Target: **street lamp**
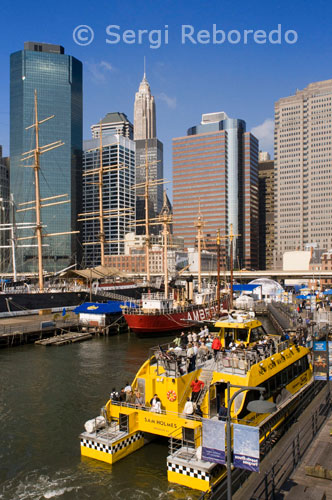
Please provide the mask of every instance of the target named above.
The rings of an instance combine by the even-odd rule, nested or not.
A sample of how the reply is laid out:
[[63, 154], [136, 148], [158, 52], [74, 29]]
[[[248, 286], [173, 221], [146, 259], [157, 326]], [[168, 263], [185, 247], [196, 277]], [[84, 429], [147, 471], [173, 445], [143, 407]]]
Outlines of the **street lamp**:
[[[232, 454], [231, 445], [232, 447], [231, 438], [231, 409], [233, 402], [237, 396], [241, 393], [245, 391], [251, 390], [261, 392], [261, 398], [266, 389], [262, 387], [244, 386], [234, 385], [227, 381], [227, 413], [226, 432], [227, 454], [227, 500], [232, 500], [232, 480], [231, 476]], [[248, 410], [258, 413], [271, 413], [276, 410], [276, 404], [261, 399], [260, 400], [252, 401], [247, 406]], [[230, 391], [231, 387], [240, 389], [234, 393], [232, 397], [230, 397]]]

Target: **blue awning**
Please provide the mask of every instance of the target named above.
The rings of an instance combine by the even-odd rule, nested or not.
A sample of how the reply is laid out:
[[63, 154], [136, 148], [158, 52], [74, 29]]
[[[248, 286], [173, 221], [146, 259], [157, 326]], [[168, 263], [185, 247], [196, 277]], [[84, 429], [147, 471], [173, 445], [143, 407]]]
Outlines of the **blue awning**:
[[328, 289], [330, 290], [327, 290], [323, 292], [325, 296], [326, 295], [332, 295], [332, 289]]
[[247, 291], [251, 292], [256, 288], [262, 286], [261, 284], [237, 284], [233, 285], [233, 291]]
[[315, 297], [315, 295], [310, 295], [311, 294], [307, 295], [298, 295], [297, 294], [296, 299], [305, 300], [312, 298], [310, 297]]
[[74, 313], [79, 314], [79, 313], [98, 314], [111, 314], [122, 313], [122, 306], [133, 307], [138, 307], [132, 303], [128, 302], [113, 301], [109, 301], [106, 303], [93, 303], [87, 302], [82, 304], [74, 309]]

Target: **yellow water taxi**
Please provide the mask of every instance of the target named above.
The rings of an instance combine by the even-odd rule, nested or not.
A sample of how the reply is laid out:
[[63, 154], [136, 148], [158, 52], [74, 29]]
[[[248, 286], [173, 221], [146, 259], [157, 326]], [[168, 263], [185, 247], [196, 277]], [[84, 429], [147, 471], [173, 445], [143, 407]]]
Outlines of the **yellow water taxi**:
[[[225, 466], [205, 461], [201, 458], [202, 436], [202, 422], [206, 419], [218, 419], [218, 410], [221, 403], [227, 404], [227, 383], [244, 387], [265, 387], [264, 398], [276, 404], [278, 409], [269, 428], [274, 429], [285, 415], [276, 418], [279, 409], [287, 407], [312, 382], [312, 367], [308, 357], [309, 349], [295, 344], [288, 340], [282, 343], [279, 336], [267, 335], [259, 321], [255, 318], [233, 317], [215, 324], [223, 349], [216, 357], [206, 351], [197, 353], [194, 371], [188, 371], [187, 351], [171, 343], [151, 349], [149, 357], [139, 370], [132, 384], [133, 391], [138, 390], [144, 403], [109, 401], [105, 405], [102, 418], [80, 435], [81, 455], [112, 464], [145, 445], [152, 435], [168, 437], [170, 451], [166, 464], [168, 481], [206, 492], [225, 475]], [[248, 403], [257, 397], [257, 391], [247, 390], [236, 397], [231, 409], [232, 421], [265, 428], [271, 415], [251, 413], [247, 410]], [[191, 385], [195, 378], [205, 383], [196, 401], [204, 416], [184, 414], [186, 401], [192, 396]], [[156, 394], [161, 403], [158, 408], [151, 408], [150, 402]], [[230, 398], [238, 389], [230, 388]]]

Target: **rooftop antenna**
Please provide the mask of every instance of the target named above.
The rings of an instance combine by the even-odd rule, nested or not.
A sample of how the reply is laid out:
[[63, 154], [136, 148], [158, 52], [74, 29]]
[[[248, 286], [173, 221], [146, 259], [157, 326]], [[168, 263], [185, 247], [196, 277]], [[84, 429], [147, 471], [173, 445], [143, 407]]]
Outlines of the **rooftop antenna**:
[[143, 79], [146, 79], [146, 58], [144, 55], [144, 74]]

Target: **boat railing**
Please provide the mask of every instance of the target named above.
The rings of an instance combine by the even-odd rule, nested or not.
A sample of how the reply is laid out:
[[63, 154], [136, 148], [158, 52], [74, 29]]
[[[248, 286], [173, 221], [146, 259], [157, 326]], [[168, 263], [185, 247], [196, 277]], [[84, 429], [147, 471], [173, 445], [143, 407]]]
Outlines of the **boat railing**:
[[169, 446], [168, 444], [169, 455], [173, 456], [181, 453], [181, 456], [186, 455], [186, 461], [191, 462], [189, 461], [197, 459], [196, 455], [196, 451], [198, 447], [202, 445], [202, 427], [199, 427], [196, 432], [189, 433], [184, 431], [182, 426], [171, 433], [169, 437]]
[[[262, 341], [253, 347], [242, 349], [238, 348], [219, 352], [213, 361], [211, 349], [207, 354], [201, 354], [199, 351], [196, 357], [195, 367], [191, 366], [191, 370], [196, 370], [200, 368], [214, 371], [235, 374], [244, 375], [250, 370], [252, 366], [261, 362], [276, 353], [281, 353], [293, 345], [297, 348], [295, 343], [290, 339], [278, 343], [276, 339], [270, 337], [270, 341], [265, 343]], [[149, 355], [149, 359], [153, 358], [154, 362], [157, 366], [157, 377], [165, 373], [169, 377], [177, 378], [189, 373], [190, 360], [188, 357], [186, 348], [177, 347], [173, 342], [167, 343], [150, 348]]]
[[148, 309], [150, 308], [143, 308], [140, 304], [139, 307], [132, 307], [124, 306], [122, 309], [124, 314], [131, 315], [135, 315], [140, 314], [149, 315], [153, 316], [163, 314], [165, 315], [170, 314], [174, 314], [188, 311], [188, 307], [183, 306], [179, 305], [175, 307], [170, 307], [154, 308]]
[[[174, 418], [179, 418], [188, 419], [196, 421], [201, 421], [201, 417], [194, 415], [188, 415], [181, 413], [177, 412], [173, 412], [168, 410], [167, 411], [161, 408], [160, 411], [154, 411], [151, 407], [147, 401], [144, 405], [140, 405], [130, 402], [109, 400], [105, 407], [107, 412], [108, 422], [112, 422], [114, 419], [111, 414], [111, 409], [109, 408], [113, 405], [127, 408], [131, 408], [135, 410], [145, 411], [159, 415], [170, 416]], [[109, 415], [111, 418], [110, 420]]]

